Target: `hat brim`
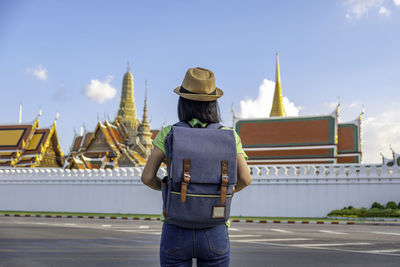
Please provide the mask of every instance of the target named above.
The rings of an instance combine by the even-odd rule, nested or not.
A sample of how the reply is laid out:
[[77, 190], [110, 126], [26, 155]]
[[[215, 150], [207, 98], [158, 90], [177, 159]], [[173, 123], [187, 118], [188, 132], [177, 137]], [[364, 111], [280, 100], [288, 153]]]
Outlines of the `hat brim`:
[[216, 93], [212, 95], [207, 94], [185, 93], [180, 92], [180, 90], [181, 86], [179, 86], [175, 88], [173, 92], [186, 99], [198, 101], [213, 101], [219, 98], [224, 94], [222, 90], [218, 88], [216, 88]]

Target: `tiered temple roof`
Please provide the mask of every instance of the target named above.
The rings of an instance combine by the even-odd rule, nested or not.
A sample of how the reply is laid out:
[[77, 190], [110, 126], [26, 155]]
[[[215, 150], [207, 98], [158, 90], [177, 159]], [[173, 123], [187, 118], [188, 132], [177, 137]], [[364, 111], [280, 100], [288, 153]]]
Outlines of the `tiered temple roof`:
[[276, 72], [276, 80], [274, 97], [270, 117], [251, 119], [238, 118], [234, 116], [234, 128], [241, 138], [242, 144], [245, 151], [249, 157], [248, 164], [320, 164], [343, 163], [360, 163], [361, 159], [361, 146], [360, 131], [361, 115], [354, 121], [347, 123], [338, 123], [338, 105], [333, 113], [325, 115], [315, 116], [287, 117], [283, 105], [279, 69], [279, 59], [277, 53]]
[[64, 157], [59, 144], [56, 127], [56, 120], [49, 128], [39, 128], [39, 114], [35, 120], [32, 123], [22, 124], [0, 125], [0, 167], [62, 167], [64, 163]]
[[140, 122], [136, 117], [136, 112], [134, 103], [133, 88], [133, 77], [128, 68], [124, 76], [123, 81], [120, 108], [114, 122], [98, 122], [94, 132], [85, 132], [78, 136], [76, 133], [71, 147], [70, 154], [67, 158], [65, 168], [91, 169], [96, 168], [112, 168], [117, 167], [144, 166], [153, 146], [151, 138], [153, 134], [150, 129], [147, 112], [147, 92], [146, 95], [143, 112], [143, 118]]

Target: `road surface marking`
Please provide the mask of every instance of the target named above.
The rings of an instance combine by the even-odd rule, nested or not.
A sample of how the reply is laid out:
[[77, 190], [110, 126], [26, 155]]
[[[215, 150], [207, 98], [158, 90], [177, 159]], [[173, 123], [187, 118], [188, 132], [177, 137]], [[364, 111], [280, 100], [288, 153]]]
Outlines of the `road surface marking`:
[[274, 242], [291, 241], [306, 241], [311, 240], [313, 239], [303, 238], [277, 238], [275, 239], [252, 239], [234, 240], [231, 241], [235, 242], [252, 243], [267, 242]]
[[370, 232], [376, 234], [392, 235], [396, 235], [400, 236], [400, 233], [396, 233], [384, 232]]
[[237, 238], [252, 237], [259, 237], [262, 235], [244, 235], [246, 234], [242, 235], [234, 235], [230, 234], [229, 237], [232, 238]]
[[319, 232], [331, 234], [336, 234], [341, 235], [348, 234], [346, 233], [333, 231], [327, 230], [319, 230]]
[[158, 230], [118, 230], [116, 231], [125, 232], [135, 233], [148, 234], [159, 235], [162, 233]]
[[236, 228], [231, 227], [227, 230], [232, 231], [240, 231], [240, 230]]
[[400, 249], [387, 249], [385, 250], [365, 250], [362, 252], [371, 253], [387, 253], [400, 252]]
[[113, 225], [104, 224], [100, 226], [107, 228], [113, 227], [111, 226]]
[[74, 223], [64, 223], [65, 226], [76, 226], [76, 224]]
[[140, 224], [139, 229], [149, 229], [150, 227], [146, 225], [141, 225]]
[[283, 233], [294, 233], [291, 231], [289, 231], [281, 229], [269, 229], [272, 231]]
[[362, 245], [371, 245], [371, 243], [363, 242], [351, 242], [349, 243], [324, 243], [306, 244], [291, 244], [291, 246], [298, 247], [312, 247], [310, 248], [319, 247], [327, 247], [344, 246]]

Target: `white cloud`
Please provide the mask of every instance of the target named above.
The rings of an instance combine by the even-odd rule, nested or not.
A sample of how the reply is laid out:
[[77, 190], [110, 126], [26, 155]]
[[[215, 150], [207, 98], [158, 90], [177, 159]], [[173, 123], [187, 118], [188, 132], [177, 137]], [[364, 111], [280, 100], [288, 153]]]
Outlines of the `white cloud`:
[[380, 6], [379, 13], [381, 15], [389, 16], [390, 15], [390, 11], [383, 6], [381, 8]]
[[[238, 116], [242, 118], [262, 118], [269, 117], [270, 111], [272, 106], [273, 98], [275, 87], [275, 82], [271, 81], [265, 78], [259, 88], [259, 94], [256, 99], [247, 98], [240, 101], [240, 110]], [[283, 97], [283, 102], [287, 116], [298, 116], [301, 107], [296, 107], [294, 103], [290, 102], [290, 101], [287, 97]]]
[[349, 19], [355, 18], [357, 19], [362, 17], [363, 15], [368, 14], [369, 9], [374, 8], [378, 8], [382, 7], [384, 0], [345, 0], [344, 3], [347, 7], [347, 11], [346, 18]]
[[400, 0], [393, 0], [393, 2], [396, 6], [400, 6]]
[[360, 104], [362, 103], [358, 101], [356, 101], [352, 103], [349, 105], [349, 108], [356, 108], [357, 106], [357, 108], [363, 105]]
[[362, 141], [363, 163], [377, 163], [381, 162], [381, 157], [379, 153], [382, 152], [386, 157], [391, 158], [391, 152], [389, 147], [391, 144], [396, 153], [400, 153], [400, 110], [398, 110], [399, 103], [396, 105], [394, 104], [381, 114], [374, 116], [367, 117], [362, 120], [361, 128], [362, 134]]
[[112, 76], [108, 76], [104, 82], [97, 80], [91, 80], [90, 84], [86, 85], [85, 90], [84, 89], [85, 94], [88, 98], [101, 104], [108, 100], [114, 98], [117, 92], [117, 90], [109, 84], [113, 78]]
[[31, 74], [37, 78], [39, 80], [47, 80], [47, 70], [48, 69], [44, 68], [41, 64], [37, 66], [39, 67], [33, 68], [27, 68], [27, 72], [30, 74]]

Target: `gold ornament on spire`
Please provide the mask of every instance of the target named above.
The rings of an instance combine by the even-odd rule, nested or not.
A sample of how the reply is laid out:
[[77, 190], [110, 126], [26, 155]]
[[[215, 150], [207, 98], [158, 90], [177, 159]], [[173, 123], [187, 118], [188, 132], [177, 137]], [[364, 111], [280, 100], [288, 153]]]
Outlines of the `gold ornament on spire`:
[[283, 101], [281, 85], [280, 81], [279, 62], [279, 56], [277, 52], [276, 54], [276, 70], [275, 89], [273, 101], [273, 102], [270, 114], [270, 117], [286, 117], [286, 113], [284, 108]]

